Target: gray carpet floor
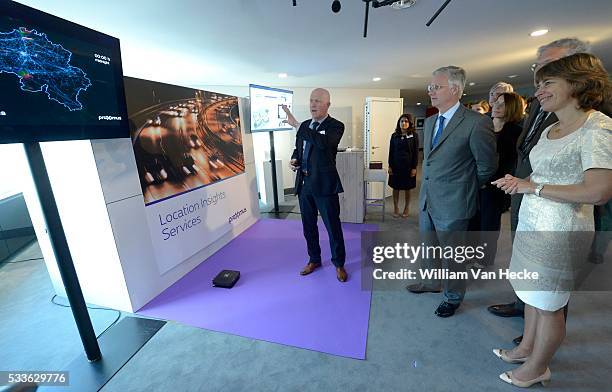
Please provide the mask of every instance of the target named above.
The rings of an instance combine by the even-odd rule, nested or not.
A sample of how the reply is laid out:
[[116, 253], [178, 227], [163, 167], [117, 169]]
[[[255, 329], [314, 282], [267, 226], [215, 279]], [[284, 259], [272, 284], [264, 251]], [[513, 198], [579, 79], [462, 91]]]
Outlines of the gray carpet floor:
[[[356, 360], [195, 328], [170, 321], [103, 387], [102, 392], [157, 391], [506, 391], [516, 390], [497, 379], [500, 373], [513, 367], [494, 357], [490, 349], [498, 347], [511, 348], [511, 339], [521, 334], [522, 318], [505, 319], [494, 317], [485, 310], [487, 305], [511, 300], [514, 296], [508, 283], [490, 282], [470, 287], [463, 304], [454, 318], [440, 319], [433, 312], [441, 300], [441, 294], [412, 295], [404, 291], [373, 291], [366, 360]], [[40, 369], [60, 369], [77, 357], [85, 359], [70, 310], [50, 303], [53, 290], [42, 259], [0, 265], [0, 370]], [[574, 293], [570, 302], [567, 337], [551, 365], [553, 380], [548, 391], [610, 391], [612, 382], [612, 293], [608, 292]], [[383, 224], [377, 211], [369, 212], [367, 222], [379, 224], [382, 230], [398, 231], [416, 225], [415, 201], [412, 201], [412, 217], [396, 220], [389, 215]], [[100, 333], [116, 319], [117, 311], [89, 310], [96, 332]], [[40, 257], [40, 249], [34, 244], [12, 260]], [[498, 259], [502, 263], [510, 257], [510, 245], [505, 239], [500, 245]], [[504, 214], [503, 230], [508, 230], [508, 214]], [[298, 214], [286, 214], [286, 219], [300, 219]], [[296, 274], [304, 261], [296, 260]]]

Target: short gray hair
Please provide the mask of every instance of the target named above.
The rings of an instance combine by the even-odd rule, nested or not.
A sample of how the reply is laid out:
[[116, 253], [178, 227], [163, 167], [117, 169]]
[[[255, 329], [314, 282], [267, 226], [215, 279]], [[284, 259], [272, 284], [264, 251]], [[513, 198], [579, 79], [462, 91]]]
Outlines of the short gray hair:
[[567, 49], [567, 56], [572, 55], [578, 53], [590, 53], [591, 49], [589, 43], [582, 41], [574, 37], [570, 38], [564, 38], [556, 40], [545, 45], [541, 46], [537, 49], [537, 58], [541, 57], [542, 53], [548, 49], [557, 48]]
[[514, 89], [512, 85], [508, 83], [501, 81], [499, 82], [498, 82], [491, 87], [489, 91], [491, 92], [496, 90], [499, 88], [503, 89], [505, 93], [506, 92], [514, 92]]
[[466, 73], [464, 69], [460, 67], [449, 65], [450, 66], [441, 67], [435, 70], [432, 74], [434, 75], [442, 73], [446, 74], [448, 78], [449, 85], [455, 85], [459, 90], [459, 98], [461, 98], [465, 87], [466, 81]]

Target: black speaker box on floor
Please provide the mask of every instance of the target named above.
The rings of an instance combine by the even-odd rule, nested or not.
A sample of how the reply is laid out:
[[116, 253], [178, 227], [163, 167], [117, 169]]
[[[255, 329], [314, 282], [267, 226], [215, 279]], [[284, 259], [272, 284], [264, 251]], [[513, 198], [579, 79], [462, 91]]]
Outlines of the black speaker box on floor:
[[214, 287], [232, 288], [240, 278], [240, 272], [231, 270], [223, 270], [214, 278], [212, 282]]

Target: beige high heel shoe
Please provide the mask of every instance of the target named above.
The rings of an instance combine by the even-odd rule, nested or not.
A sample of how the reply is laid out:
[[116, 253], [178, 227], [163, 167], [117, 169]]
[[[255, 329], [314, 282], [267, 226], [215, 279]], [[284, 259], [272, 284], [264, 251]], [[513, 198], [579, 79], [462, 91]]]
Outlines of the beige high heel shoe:
[[528, 388], [535, 384], [540, 383], [544, 386], [546, 386], [550, 383], [551, 377], [551, 373], [548, 367], [545, 372], [540, 376], [534, 379], [526, 381], [520, 381], [512, 378], [512, 371], [510, 371], [500, 374], [500, 379], [509, 384], [522, 388]]
[[501, 359], [505, 362], [512, 364], [518, 364], [523, 363], [527, 361], [528, 357], [518, 358], [509, 358], [507, 355], [508, 350], [498, 349], [493, 349], [493, 351], [494, 355]]

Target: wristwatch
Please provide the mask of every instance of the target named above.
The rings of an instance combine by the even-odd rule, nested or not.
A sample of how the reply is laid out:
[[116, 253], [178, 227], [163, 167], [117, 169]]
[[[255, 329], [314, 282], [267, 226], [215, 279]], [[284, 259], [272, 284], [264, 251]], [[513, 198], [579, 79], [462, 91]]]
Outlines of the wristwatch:
[[540, 194], [544, 186], [544, 184], [537, 184], [535, 189], [534, 194], [539, 197], [540, 197]]

